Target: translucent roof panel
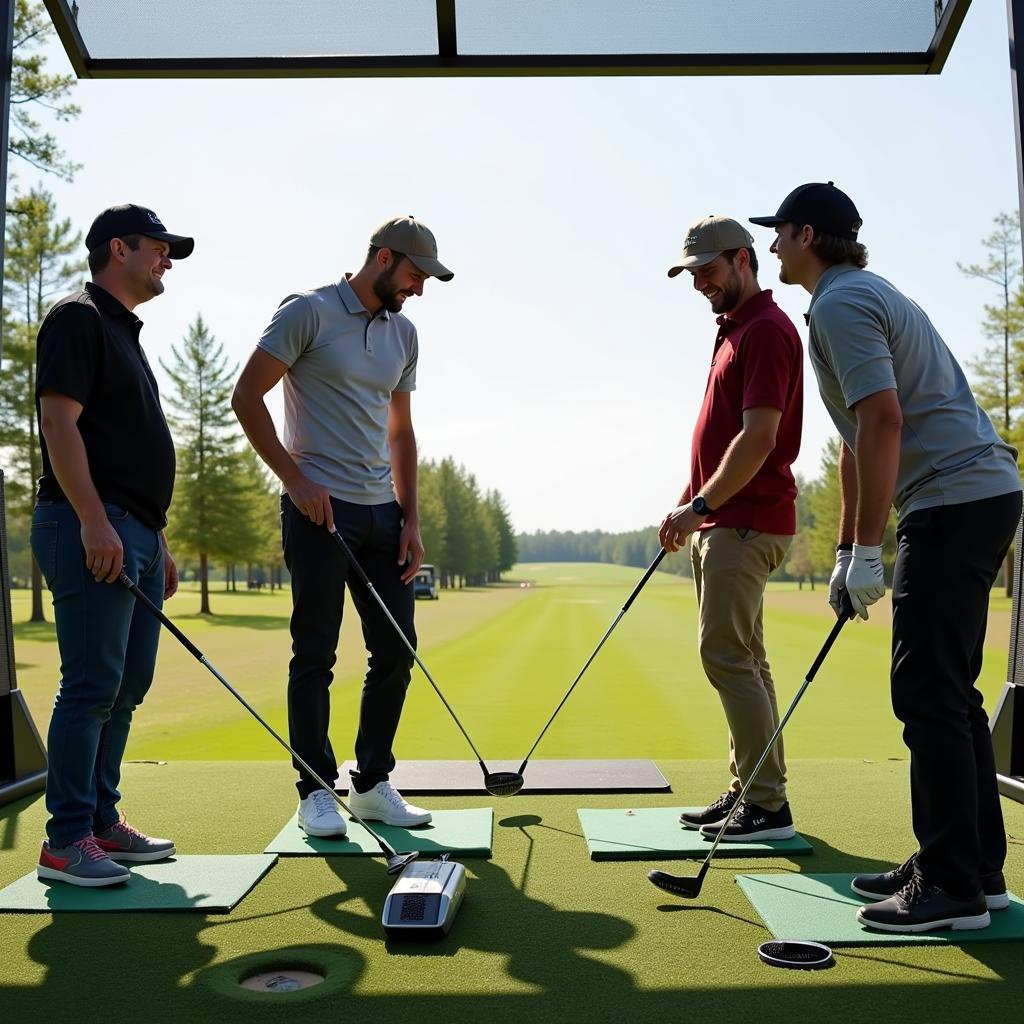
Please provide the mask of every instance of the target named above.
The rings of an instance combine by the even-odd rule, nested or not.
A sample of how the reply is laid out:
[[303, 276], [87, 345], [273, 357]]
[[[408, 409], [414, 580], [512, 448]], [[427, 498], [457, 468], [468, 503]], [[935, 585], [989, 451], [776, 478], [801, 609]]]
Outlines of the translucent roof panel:
[[460, 54], [588, 53], [592, 54], [747, 53], [913, 52], [927, 50], [936, 29], [935, 0], [680, 0], [456, 0]]
[[291, 57], [329, 54], [361, 56], [438, 54], [436, 0], [172, 0], [77, 0], [77, 27], [92, 58], [188, 58]]
[[43, 0], [77, 73], [84, 78], [177, 75], [530, 75], [812, 73], [934, 73], [941, 70], [971, 0]]

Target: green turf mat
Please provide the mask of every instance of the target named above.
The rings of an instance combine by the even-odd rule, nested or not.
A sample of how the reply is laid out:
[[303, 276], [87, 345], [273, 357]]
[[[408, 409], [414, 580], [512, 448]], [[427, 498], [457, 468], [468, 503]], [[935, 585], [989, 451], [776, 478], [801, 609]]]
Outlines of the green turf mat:
[[1024, 901], [1012, 895], [1007, 909], [991, 913], [991, 924], [988, 928], [970, 931], [944, 930], [919, 934], [892, 933], [869, 930], [856, 921], [855, 909], [867, 902], [849, 890], [853, 874], [778, 874], [736, 875], [736, 881], [775, 938], [797, 938], [823, 942], [832, 945], [860, 945], [930, 943], [952, 944], [1016, 940], [1024, 940]]
[[156, 863], [127, 865], [132, 877], [126, 884], [102, 888], [82, 888], [60, 882], [41, 882], [33, 871], [0, 890], [0, 911], [30, 912], [99, 911], [175, 911], [228, 912], [242, 900], [274, 864], [277, 858], [263, 854], [254, 855], [180, 856]]
[[[490, 857], [491, 853], [493, 822], [493, 810], [488, 808], [433, 811], [433, 821], [425, 827], [410, 829], [370, 822], [371, 826], [392, 846], [400, 852], [415, 851], [430, 853], [447, 851], [464, 856]], [[348, 835], [341, 839], [309, 837], [298, 827], [296, 814], [267, 847], [265, 852], [288, 856], [303, 855], [381, 855], [381, 850], [375, 839], [355, 821], [348, 819]]]
[[[682, 811], [695, 811], [703, 808], [667, 807], [630, 809], [581, 809], [577, 812], [592, 860], [651, 860], [701, 858], [706, 856], [712, 844], [696, 830], [685, 829], [678, 823]], [[789, 856], [811, 854], [812, 846], [798, 834], [794, 839], [749, 843], [720, 843], [715, 857]]]

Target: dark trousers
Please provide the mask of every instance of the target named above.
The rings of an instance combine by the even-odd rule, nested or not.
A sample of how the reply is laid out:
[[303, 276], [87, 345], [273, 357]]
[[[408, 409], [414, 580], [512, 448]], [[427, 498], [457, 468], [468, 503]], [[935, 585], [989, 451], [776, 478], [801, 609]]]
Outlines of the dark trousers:
[[892, 703], [910, 753], [913, 826], [919, 845], [917, 868], [927, 882], [939, 886], [954, 896], [968, 899], [981, 891], [980, 875], [1001, 869], [1007, 849], [988, 720], [976, 682], [981, 669], [990, 591], [1022, 513], [1020, 492], [968, 503], [926, 509], [908, 514], [897, 527], [898, 548], [892, 592], [893, 618]]
[[[396, 763], [392, 749], [414, 661], [392, 626], [325, 527], [315, 525], [283, 495], [281, 504], [284, 559], [291, 575], [293, 610], [290, 625], [293, 656], [289, 665], [288, 716], [291, 745], [327, 783], [334, 784], [339, 770], [329, 737], [331, 685], [343, 613], [346, 582], [360, 620], [369, 661], [363, 687], [355, 755], [358, 770], [352, 780], [361, 792], [388, 778]], [[397, 502], [367, 506], [331, 499], [335, 524], [377, 592], [413, 646], [417, 646], [413, 620], [414, 599], [411, 585], [402, 582], [398, 554], [403, 512]], [[299, 796], [303, 798], [321, 786], [296, 764]]]

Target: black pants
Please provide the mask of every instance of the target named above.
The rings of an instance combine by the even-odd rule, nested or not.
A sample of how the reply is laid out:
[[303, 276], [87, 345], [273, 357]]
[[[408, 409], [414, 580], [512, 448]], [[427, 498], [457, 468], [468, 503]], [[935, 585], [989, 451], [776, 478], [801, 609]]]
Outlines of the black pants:
[[1007, 849], [988, 721], [976, 683], [981, 668], [990, 591], [1022, 513], [1020, 492], [968, 503], [926, 509], [908, 514], [897, 527], [898, 550], [892, 591], [893, 617], [892, 703], [910, 754], [913, 826], [919, 845], [917, 866], [925, 881], [966, 899], [981, 892], [980, 875], [1001, 869]]
[[[329, 739], [330, 703], [329, 694], [342, 620], [346, 581], [361, 624], [369, 661], [363, 688], [355, 753], [358, 771], [353, 774], [353, 782], [361, 792], [388, 778], [396, 763], [392, 749], [414, 661], [392, 626], [325, 527], [315, 525], [284, 495], [281, 502], [284, 559], [291, 575], [293, 610], [290, 625], [293, 656], [289, 664], [288, 699], [289, 738], [293, 747], [326, 782], [333, 784], [339, 767]], [[402, 582], [398, 554], [403, 512], [397, 502], [367, 506], [331, 499], [336, 527], [413, 647], [417, 645], [413, 621], [414, 598], [411, 586]], [[295, 763], [300, 777], [296, 787], [302, 798], [320, 786]]]

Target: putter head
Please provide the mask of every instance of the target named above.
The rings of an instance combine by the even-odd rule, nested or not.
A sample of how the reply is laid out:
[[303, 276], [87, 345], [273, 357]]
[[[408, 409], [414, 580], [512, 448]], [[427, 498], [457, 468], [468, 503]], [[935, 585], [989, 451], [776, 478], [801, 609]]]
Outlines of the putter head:
[[695, 878], [684, 876], [678, 876], [658, 870], [649, 871], [648, 880], [657, 887], [675, 896], [693, 900], [698, 897], [701, 891], [704, 874], [706, 870], [706, 865]]
[[525, 780], [522, 774], [517, 772], [490, 772], [485, 775], [484, 785], [487, 792], [491, 795], [497, 797], [510, 797], [517, 794], [523, 788]]
[[399, 875], [409, 864], [416, 860], [419, 854], [416, 850], [415, 852], [397, 853], [387, 858], [387, 875]]

